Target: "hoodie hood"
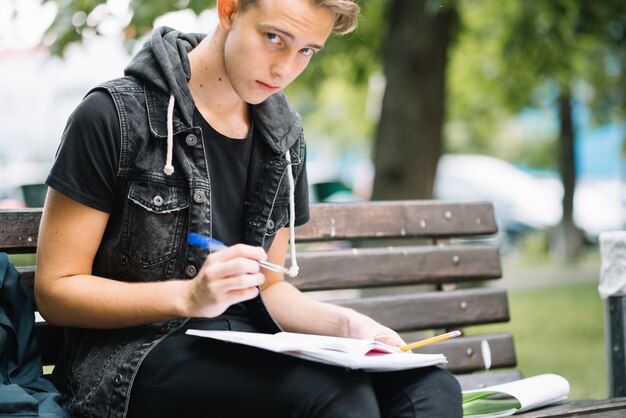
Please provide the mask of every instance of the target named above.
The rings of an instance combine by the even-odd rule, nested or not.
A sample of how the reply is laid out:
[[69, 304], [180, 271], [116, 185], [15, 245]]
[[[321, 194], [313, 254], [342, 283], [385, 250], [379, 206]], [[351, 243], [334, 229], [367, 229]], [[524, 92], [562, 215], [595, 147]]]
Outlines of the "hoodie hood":
[[205, 34], [184, 34], [167, 27], [155, 28], [148, 40], [128, 64], [125, 70], [125, 75], [133, 76], [141, 80], [167, 95], [174, 97], [180, 117], [186, 125], [191, 126], [193, 119], [193, 113], [195, 105], [188, 85], [191, 75], [191, 70], [188, 57], [188, 53], [199, 44]]
[[[173, 96], [177, 115], [187, 128], [193, 126], [193, 114], [195, 106], [188, 84], [191, 76], [191, 68], [187, 54], [207, 36], [199, 33], [185, 34], [168, 27], [159, 27], [152, 32], [148, 40], [125, 68], [125, 75], [136, 77], [165, 95], [160, 99], [166, 101]], [[301, 118], [282, 92], [278, 92], [259, 104], [251, 106], [253, 121], [275, 152], [283, 154], [298, 140], [303, 127]], [[153, 128], [158, 136], [166, 136], [166, 115], [150, 115], [150, 119], [155, 122]]]

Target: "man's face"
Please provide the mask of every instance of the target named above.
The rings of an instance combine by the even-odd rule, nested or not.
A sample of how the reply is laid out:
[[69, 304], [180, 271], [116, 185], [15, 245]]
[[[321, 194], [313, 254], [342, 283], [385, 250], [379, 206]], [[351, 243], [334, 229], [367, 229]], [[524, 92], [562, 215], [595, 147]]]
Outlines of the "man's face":
[[305, 69], [313, 54], [322, 48], [332, 29], [335, 15], [328, 9], [314, 6], [310, 0], [259, 0], [257, 4], [250, 7], [243, 12], [235, 14], [224, 47], [224, 57], [226, 72], [235, 91], [245, 102], [252, 104], [260, 103], [272, 94], [284, 89]]

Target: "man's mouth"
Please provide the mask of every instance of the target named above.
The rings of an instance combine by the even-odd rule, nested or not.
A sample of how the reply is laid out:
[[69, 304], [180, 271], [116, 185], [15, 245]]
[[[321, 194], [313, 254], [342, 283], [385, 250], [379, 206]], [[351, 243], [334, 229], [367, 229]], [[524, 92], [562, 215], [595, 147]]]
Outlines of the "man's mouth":
[[263, 90], [269, 92], [274, 92], [280, 89], [280, 87], [271, 85], [260, 81], [258, 80], [256, 80], [257, 85]]

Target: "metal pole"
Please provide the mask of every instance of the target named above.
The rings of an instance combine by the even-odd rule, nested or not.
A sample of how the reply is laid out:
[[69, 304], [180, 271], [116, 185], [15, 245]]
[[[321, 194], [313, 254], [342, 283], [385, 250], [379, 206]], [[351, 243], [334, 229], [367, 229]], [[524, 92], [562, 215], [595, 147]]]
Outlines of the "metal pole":
[[626, 294], [622, 293], [616, 293], [607, 298], [605, 307], [605, 324], [606, 328], [605, 333], [607, 360], [608, 394], [610, 398], [626, 396], [626, 355], [625, 351], [626, 319]]

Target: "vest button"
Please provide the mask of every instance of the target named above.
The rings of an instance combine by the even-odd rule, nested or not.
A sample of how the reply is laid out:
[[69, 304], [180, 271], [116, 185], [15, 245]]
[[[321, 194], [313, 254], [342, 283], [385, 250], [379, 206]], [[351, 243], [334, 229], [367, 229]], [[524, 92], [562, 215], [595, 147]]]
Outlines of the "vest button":
[[195, 191], [197, 192], [194, 192], [193, 198], [196, 203], [203, 203], [205, 200], [205, 196], [204, 192], [200, 191]]
[[164, 198], [158, 195], [153, 198], [153, 204], [158, 207], [162, 206], [163, 202], [164, 204]]
[[273, 229], [275, 225], [274, 221], [270, 219], [267, 222], [267, 228], [269, 229]]
[[188, 146], [193, 146], [197, 144], [197, 139], [196, 135], [192, 134], [190, 134], [186, 136], [185, 141]]
[[115, 384], [118, 385], [121, 383], [122, 379], [122, 375], [118, 373], [118, 374], [115, 375], [114, 380]]
[[185, 273], [187, 277], [191, 278], [196, 276], [197, 272], [196, 268], [192, 265], [188, 265], [185, 269]]

